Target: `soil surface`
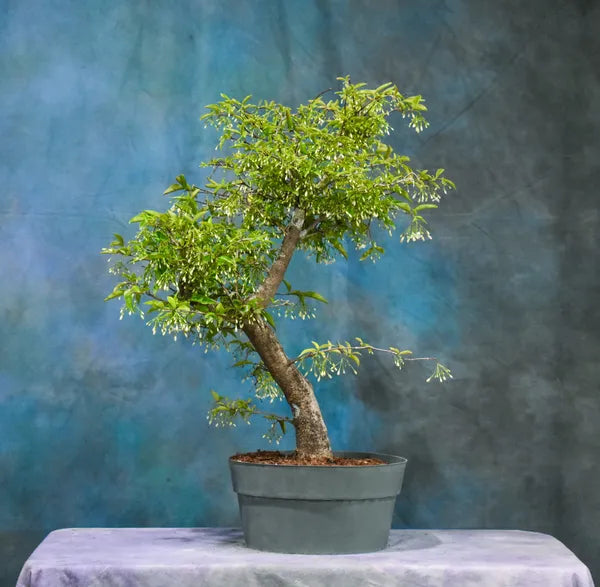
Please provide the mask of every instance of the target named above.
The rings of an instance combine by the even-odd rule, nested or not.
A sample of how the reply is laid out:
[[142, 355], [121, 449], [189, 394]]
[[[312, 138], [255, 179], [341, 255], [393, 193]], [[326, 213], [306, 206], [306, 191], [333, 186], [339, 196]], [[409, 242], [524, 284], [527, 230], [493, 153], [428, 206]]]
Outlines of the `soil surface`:
[[323, 457], [299, 457], [294, 454], [284, 454], [278, 451], [265, 451], [260, 450], [250, 453], [236, 454], [229, 458], [236, 461], [263, 464], [286, 465], [306, 465], [329, 466], [365, 466], [387, 464], [383, 460], [375, 458], [362, 458], [334, 457], [330, 459]]

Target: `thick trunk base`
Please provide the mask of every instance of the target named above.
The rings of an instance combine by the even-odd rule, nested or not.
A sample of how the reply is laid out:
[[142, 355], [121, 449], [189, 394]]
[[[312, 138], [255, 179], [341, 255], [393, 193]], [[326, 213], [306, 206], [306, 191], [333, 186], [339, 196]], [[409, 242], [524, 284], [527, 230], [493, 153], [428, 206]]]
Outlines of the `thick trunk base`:
[[299, 457], [313, 457], [332, 458], [332, 453], [328, 433], [311, 384], [300, 372], [292, 361], [286, 355], [274, 331], [264, 320], [244, 324], [244, 331], [265, 365], [282, 391], [293, 413], [293, 422], [296, 432], [296, 451]]

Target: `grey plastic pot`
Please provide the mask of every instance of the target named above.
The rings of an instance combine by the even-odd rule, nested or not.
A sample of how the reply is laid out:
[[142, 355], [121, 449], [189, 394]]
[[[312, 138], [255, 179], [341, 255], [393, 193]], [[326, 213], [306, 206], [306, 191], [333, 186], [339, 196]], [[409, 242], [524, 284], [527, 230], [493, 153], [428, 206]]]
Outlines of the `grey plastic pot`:
[[385, 548], [388, 540], [395, 500], [401, 488], [406, 462], [404, 458], [385, 454], [354, 452], [334, 452], [336, 456], [367, 458], [376, 456], [387, 464], [368, 466], [304, 466], [249, 463], [229, 460], [234, 490], [237, 494], [244, 536], [247, 546], [254, 549], [274, 552], [312, 554], [343, 554], [378, 551]]

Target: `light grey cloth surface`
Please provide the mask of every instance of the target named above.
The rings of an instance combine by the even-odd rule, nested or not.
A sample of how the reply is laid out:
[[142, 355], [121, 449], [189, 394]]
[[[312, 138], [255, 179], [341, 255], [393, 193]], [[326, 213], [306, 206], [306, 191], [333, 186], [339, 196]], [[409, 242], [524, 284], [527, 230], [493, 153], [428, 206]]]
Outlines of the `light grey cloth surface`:
[[303, 586], [346, 587], [392, 586], [415, 587], [594, 587], [591, 576], [585, 565], [559, 541], [548, 535], [530, 532], [498, 530], [392, 530], [387, 549], [375, 553], [346, 555], [292, 555], [261, 552], [246, 548], [240, 529], [216, 528], [127, 528], [121, 529], [62, 529], [50, 533], [24, 565], [16, 587], [168, 587], [228, 586], [261, 587]]

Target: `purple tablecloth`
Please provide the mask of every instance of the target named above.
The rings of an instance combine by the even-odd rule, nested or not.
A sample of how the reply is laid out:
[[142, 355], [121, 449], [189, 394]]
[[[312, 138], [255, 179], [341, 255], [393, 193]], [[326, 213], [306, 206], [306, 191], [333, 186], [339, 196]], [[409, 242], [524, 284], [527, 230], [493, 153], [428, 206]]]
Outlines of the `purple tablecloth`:
[[240, 530], [223, 528], [148, 528], [144, 529], [63, 529], [50, 533], [24, 565], [16, 587], [92, 586], [97, 587], [187, 587], [210, 586], [279, 587], [287, 585], [336, 587], [395, 586], [412, 587], [594, 587], [587, 567], [559, 541], [548, 535], [521, 531], [467, 530], [392, 530], [388, 548], [375, 553], [348, 555], [290, 555], [260, 552], [246, 548]]

